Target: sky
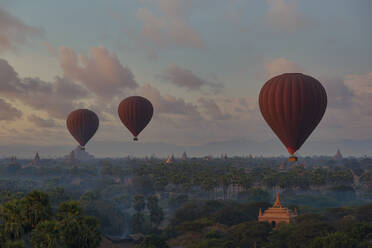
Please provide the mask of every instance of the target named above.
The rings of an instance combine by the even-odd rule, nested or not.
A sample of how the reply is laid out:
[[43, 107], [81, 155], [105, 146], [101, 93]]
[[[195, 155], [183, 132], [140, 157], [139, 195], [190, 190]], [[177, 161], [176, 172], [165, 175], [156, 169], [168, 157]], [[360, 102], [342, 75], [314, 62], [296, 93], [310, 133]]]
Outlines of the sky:
[[[79, 108], [88, 108], [96, 112], [100, 119], [100, 128], [88, 145], [106, 144], [101, 149], [101, 156], [111, 156], [109, 143], [131, 142], [131, 135], [121, 123], [117, 115], [117, 107], [121, 100], [131, 95], [141, 95], [149, 99], [154, 105], [155, 114], [149, 125], [140, 135], [140, 142], [155, 146], [159, 143], [181, 146], [201, 146], [205, 144], [241, 140], [251, 140], [257, 142], [278, 142], [276, 137], [261, 116], [258, 105], [258, 95], [263, 84], [273, 76], [287, 72], [301, 72], [317, 78], [327, 90], [328, 108], [322, 121], [307, 142], [329, 142], [360, 141], [372, 139], [372, 35], [370, 31], [372, 2], [368, 0], [331, 0], [327, 1], [285, 0], [88, 0], [81, 1], [0, 0], [0, 146], [15, 149], [13, 153], [44, 147], [45, 155], [57, 153], [53, 147], [72, 147], [77, 145], [66, 128], [65, 119], [70, 112]], [[281, 147], [271, 153], [285, 154], [285, 148]], [[314, 154], [310, 148], [301, 150], [306, 154]]]

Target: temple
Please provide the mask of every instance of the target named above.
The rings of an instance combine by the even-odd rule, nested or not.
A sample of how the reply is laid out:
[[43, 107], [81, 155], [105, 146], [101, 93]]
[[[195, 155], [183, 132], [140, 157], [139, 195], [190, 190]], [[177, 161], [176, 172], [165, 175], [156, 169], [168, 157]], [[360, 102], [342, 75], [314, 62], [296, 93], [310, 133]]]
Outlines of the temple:
[[293, 212], [287, 208], [283, 207], [280, 200], [279, 195], [277, 191], [276, 198], [275, 202], [273, 206], [274, 207], [268, 208], [262, 215], [261, 207], [259, 211], [258, 221], [261, 222], [265, 221], [270, 223], [273, 227], [275, 227], [280, 223], [290, 223], [297, 215], [297, 209]]
[[170, 155], [166, 161], [166, 164], [172, 164], [173, 163], [175, 159], [174, 160], [174, 156], [173, 153], [171, 157]]

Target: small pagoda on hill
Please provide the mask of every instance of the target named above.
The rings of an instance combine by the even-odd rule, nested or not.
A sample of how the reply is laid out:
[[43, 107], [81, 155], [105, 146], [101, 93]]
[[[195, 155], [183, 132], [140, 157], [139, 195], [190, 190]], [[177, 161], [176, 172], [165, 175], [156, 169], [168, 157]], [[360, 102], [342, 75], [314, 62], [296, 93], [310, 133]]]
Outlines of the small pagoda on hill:
[[259, 211], [258, 221], [260, 222], [264, 222], [264, 221], [268, 222], [274, 227], [275, 227], [280, 223], [289, 223], [297, 216], [297, 212], [296, 208], [294, 212], [293, 212], [287, 208], [283, 207], [280, 200], [279, 195], [278, 191], [276, 195], [276, 200], [273, 206], [274, 207], [268, 208], [262, 215], [261, 207]]

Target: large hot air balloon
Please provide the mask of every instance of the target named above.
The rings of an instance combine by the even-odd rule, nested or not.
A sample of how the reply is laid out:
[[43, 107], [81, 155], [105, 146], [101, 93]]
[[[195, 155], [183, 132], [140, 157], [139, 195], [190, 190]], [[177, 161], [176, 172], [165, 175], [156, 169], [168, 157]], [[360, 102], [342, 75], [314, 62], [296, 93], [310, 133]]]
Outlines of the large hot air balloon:
[[265, 83], [260, 92], [259, 99], [259, 104], [261, 112], [265, 120], [287, 149], [291, 156], [289, 161], [296, 161], [297, 159], [293, 154], [298, 150], [320, 122], [325, 112], [327, 104], [327, 94], [320, 82], [312, 77], [299, 73], [287, 73], [274, 77]]
[[138, 136], [143, 129], [147, 126], [151, 119], [153, 114], [153, 107], [150, 101], [143, 97], [139, 96], [132, 96], [123, 100], [119, 105], [118, 110], [118, 114], [123, 124], [127, 127], [134, 137], [134, 141], [138, 140], [137, 136]]
[[99, 125], [99, 120], [97, 115], [93, 111], [86, 109], [79, 109], [70, 113], [67, 118], [66, 123], [68, 129], [71, 134], [80, 145], [81, 149], [84, 150], [87, 143], [93, 136], [97, 130]]

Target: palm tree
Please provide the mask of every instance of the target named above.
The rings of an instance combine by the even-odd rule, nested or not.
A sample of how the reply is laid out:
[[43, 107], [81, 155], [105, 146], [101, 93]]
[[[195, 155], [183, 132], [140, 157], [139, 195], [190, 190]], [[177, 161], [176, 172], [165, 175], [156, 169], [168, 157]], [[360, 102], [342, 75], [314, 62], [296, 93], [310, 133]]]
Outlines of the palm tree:
[[13, 240], [14, 239], [20, 238], [25, 232], [22, 215], [23, 209], [23, 208], [21, 200], [13, 200], [5, 203], [1, 205], [0, 212], [1, 221], [3, 222], [4, 228], [4, 232], [6, 236]]
[[32, 248], [60, 248], [65, 247], [63, 243], [62, 237], [61, 234], [61, 226], [59, 222], [55, 221], [44, 221], [39, 223], [33, 231], [31, 235], [30, 242]]
[[49, 219], [52, 214], [51, 206], [48, 195], [40, 191], [31, 191], [27, 196], [22, 199], [24, 208], [23, 209], [23, 214], [24, 223], [25, 227], [28, 231], [36, 227], [37, 224], [41, 221]]

